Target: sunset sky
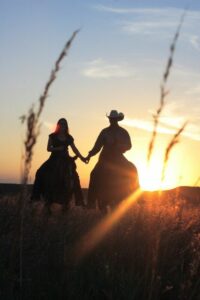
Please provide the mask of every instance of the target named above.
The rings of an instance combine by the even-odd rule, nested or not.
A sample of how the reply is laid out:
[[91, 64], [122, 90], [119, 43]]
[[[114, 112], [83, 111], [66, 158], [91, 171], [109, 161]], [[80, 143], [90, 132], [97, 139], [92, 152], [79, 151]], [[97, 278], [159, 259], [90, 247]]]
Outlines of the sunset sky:
[[[0, 97], [1, 101], [0, 118], [1, 137], [0, 166], [0, 182], [20, 182], [21, 159], [23, 151], [24, 127], [20, 122], [19, 117], [27, 112], [33, 103], [37, 103], [56, 60], [64, 45], [74, 30], [80, 29], [67, 57], [62, 61], [62, 68], [50, 91], [41, 119], [41, 132], [35, 149], [31, 172], [31, 180], [33, 181], [36, 169], [50, 156], [46, 149], [48, 136], [54, 129], [58, 119], [63, 116], [68, 120], [70, 131], [80, 152], [85, 156], [92, 147], [100, 131], [108, 125], [107, 113], [112, 109], [116, 109], [125, 114], [125, 119], [120, 124], [129, 131], [133, 146], [125, 156], [137, 166], [142, 187], [146, 189], [158, 189], [165, 149], [173, 136], [186, 120], [188, 124], [180, 139], [180, 143], [173, 147], [166, 172], [166, 180], [163, 185], [165, 189], [180, 185], [200, 185], [198, 179], [200, 175], [200, 41], [200, 1], [170, 0], [172, 1], [150, 0], [98, 0], [0, 0], [0, 34], [1, 38], [0, 57]], [[169, 48], [184, 8], [188, 3], [190, 4], [175, 51], [174, 62], [167, 85], [169, 93], [166, 99], [166, 106], [161, 116], [159, 131], [151, 163], [147, 170], [147, 152], [153, 126], [152, 115], [158, 107], [160, 95], [160, 85], [169, 54]], [[77, 164], [82, 186], [87, 187], [90, 173], [99, 156], [94, 156], [88, 165], [77, 160]]]

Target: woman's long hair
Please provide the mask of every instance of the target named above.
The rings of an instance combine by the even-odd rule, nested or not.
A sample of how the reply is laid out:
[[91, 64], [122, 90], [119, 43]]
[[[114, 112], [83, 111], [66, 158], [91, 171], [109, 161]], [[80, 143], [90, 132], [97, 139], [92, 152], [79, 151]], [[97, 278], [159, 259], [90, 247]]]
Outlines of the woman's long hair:
[[58, 120], [54, 133], [59, 133], [61, 126], [64, 125], [66, 129], [66, 134], [70, 133], [69, 132], [69, 129], [67, 121], [65, 118], [62, 118]]

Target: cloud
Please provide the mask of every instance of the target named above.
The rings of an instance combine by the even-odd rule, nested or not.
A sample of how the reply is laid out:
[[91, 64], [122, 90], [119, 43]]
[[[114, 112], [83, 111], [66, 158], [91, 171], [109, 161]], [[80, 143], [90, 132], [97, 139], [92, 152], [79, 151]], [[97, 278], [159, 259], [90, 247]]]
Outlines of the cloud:
[[[126, 118], [126, 119], [122, 121], [122, 124], [126, 126], [132, 127], [150, 132], [153, 132], [153, 121], [149, 121], [141, 119], [134, 119]], [[200, 133], [199, 126], [197, 126], [193, 124], [188, 124], [185, 130], [184, 132], [183, 130], [182, 136], [184, 136], [192, 140], [196, 141], [200, 141]], [[175, 129], [171, 128], [176, 121], [174, 122], [175, 121], [171, 119], [169, 124], [169, 118], [165, 125], [163, 122], [159, 125], [158, 124], [157, 132], [161, 134], [172, 135], [174, 135], [183, 124], [184, 122], [178, 127]]]
[[[177, 103], [173, 102], [166, 106], [160, 118], [160, 121], [157, 130], [158, 133], [163, 134], [170, 135], [174, 135], [182, 126], [187, 120], [189, 122], [188, 123], [185, 129], [182, 134], [182, 136], [184, 136], [192, 140], [196, 141], [200, 141], [200, 128], [199, 124], [198, 113], [196, 115], [190, 111], [190, 115], [184, 114], [181, 111], [181, 107]], [[129, 118], [127, 118], [121, 122], [124, 124], [124, 125], [144, 130], [150, 132], [154, 131], [153, 130], [153, 119], [152, 121], [141, 119]], [[191, 119], [191, 113], [193, 117]], [[186, 111], [185, 109], [182, 110]]]
[[198, 96], [200, 99], [200, 84], [196, 85], [196, 86], [192, 88], [187, 91], [186, 92], [187, 95], [194, 96]]
[[132, 20], [126, 21], [121, 22], [122, 30], [130, 33], [141, 34], [141, 33], [148, 34], [152, 32], [162, 28], [167, 29], [171, 28], [173, 29], [177, 27], [177, 16], [181, 15], [182, 10], [169, 8], [162, 9], [158, 8], [128, 8], [130, 9], [124, 8], [119, 8], [109, 7], [101, 5], [97, 5], [96, 9], [116, 14], [131, 15]]
[[169, 11], [171, 16], [172, 15], [183, 12], [182, 11], [182, 9], [172, 8], [167, 8], [163, 9], [157, 8], [127, 8], [113, 7], [102, 5], [98, 5], [94, 6], [94, 8], [100, 11], [102, 11], [115, 14], [123, 14], [121, 15], [128, 14], [137, 14], [154, 15], [169, 16]]
[[[124, 125], [132, 127], [139, 129], [146, 130], [144, 131], [152, 132], [153, 130], [153, 123], [154, 122], [141, 119], [133, 119], [127, 118], [120, 122]], [[159, 133], [168, 134], [173, 134], [174, 132], [174, 130], [166, 128], [162, 126], [160, 126], [158, 127], [158, 131]]]
[[[145, 7], [141, 8], [132, 8], [114, 7], [103, 5], [95, 5], [97, 6], [93, 6], [93, 8], [100, 11], [105, 12], [116, 14], [127, 15], [140, 15], [155, 16], [159, 16], [160, 18], [167, 17], [165, 18], [181, 16], [182, 12], [183, 14], [184, 9], [180, 8], [169, 7], [161, 8], [158, 7], [152, 8]], [[187, 13], [188, 18], [199, 21], [200, 16], [199, 15], [199, 11], [197, 10], [188, 10]]]
[[110, 79], [111, 78], [125, 78], [135, 76], [135, 72], [132, 67], [125, 65], [127, 64], [111, 64], [107, 62], [100, 58], [99, 58], [88, 63], [86, 68], [82, 71], [82, 74], [87, 77], [94, 78]]
[[176, 29], [177, 23], [178, 22], [168, 22], [152, 21], [150, 22], [147, 21], [143, 22], [123, 22], [122, 26], [122, 30], [128, 33], [141, 34], [148, 34], [157, 33], [164, 29], [164, 30], [168, 30], [170, 29], [174, 30], [175, 27]]
[[[156, 7], [154, 8], [133, 8], [114, 7], [102, 5], [97, 5], [93, 7], [98, 11], [110, 13], [114, 15], [120, 15], [127, 20], [121, 21], [121, 28], [123, 32], [134, 34], [149, 34], [162, 33], [171, 34], [170, 28], [174, 34], [174, 32], [178, 25], [181, 16], [184, 10], [180, 8], [167, 7], [163, 8]], [[194, 28], [198, 32], [197, 30], [200, 19], [200, 15], [198, 10], [188, 10], [186, 16], [184, 23], [184, 36], [181, 34], [181, 38], [187, 39], [192, 45], [195, 49], [200, 50], [200, 44], [198, 35], [194, 35]], [[189, 34], [193, 28], [193, 35]], [[163, 35], [159, 36], [163, 38]]]
[[179, 64], [174, 63], [174, 67], [173, 71], [176, 75], [186, 77], [191, 79], [191, 77], [193, 82], [195, 81], [199, 82], [200, 77], [200, 73], [198, 72], [185, 67]]
[[196, 35], [191, 35], [189, 38], [189, 40], [194, 49], [198, 50], [199, 52], [200, 50], [200, 37]]

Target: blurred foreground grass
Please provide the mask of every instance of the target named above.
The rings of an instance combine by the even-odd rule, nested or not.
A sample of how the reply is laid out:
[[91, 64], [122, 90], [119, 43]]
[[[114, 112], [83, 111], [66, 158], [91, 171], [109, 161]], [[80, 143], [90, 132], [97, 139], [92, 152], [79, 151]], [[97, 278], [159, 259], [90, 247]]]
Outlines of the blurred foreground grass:
[[73, 207], [63, 214], [58, 213], [48, 216], [44, 209], [35, 211], [33, 206], [27, 205], [25, 212], [24, 227], [24, 242], [22, 255], [23, 259], [23, 284], [20, 289], [19, 271], [20, 267], [19, 254], [19, 239], [18, 230], [20, 222], [20, 212], [18, 208], [17, 196], [2, 197], [0, 203], [0, 299], [83, 299], [100, 299], [163, 300], [170, 299], [200, 300], [200, 229], [199, 204], [193, 204], [182, 198], [175, 195], [160, 197], [158, 193], [146, 193], [129, 211], [123, 218], [108, 234], [96, 249], [77, 263], [73, 257], [75, 246], [82, 236], [94, 227], [103, 218], [98, 211], [90, 211]]

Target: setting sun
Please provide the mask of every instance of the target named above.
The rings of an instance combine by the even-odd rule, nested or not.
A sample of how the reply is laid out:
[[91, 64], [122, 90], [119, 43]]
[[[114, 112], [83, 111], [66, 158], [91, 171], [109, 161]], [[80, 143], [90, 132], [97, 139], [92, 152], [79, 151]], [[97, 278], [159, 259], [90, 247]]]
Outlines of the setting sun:
[[151, 191], [155, 190], [166, 189], [172, 188], [177, 185], [177, 181], [178, 181], [176, 174], [174, 173], [177, 173], [169, 168], [167, 169], [166, 176], [163, 182], [161, 182], [161, 176], [162, 172], [163, 164], [159, 159], [153, 158], [152, 161], [149, 166], [147, 164], [138, 164], [140, 183], [141, 187], [143, 190], [147, 190]]

